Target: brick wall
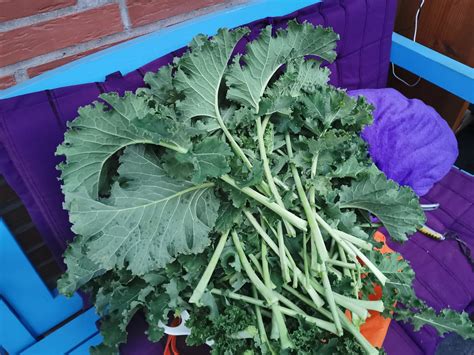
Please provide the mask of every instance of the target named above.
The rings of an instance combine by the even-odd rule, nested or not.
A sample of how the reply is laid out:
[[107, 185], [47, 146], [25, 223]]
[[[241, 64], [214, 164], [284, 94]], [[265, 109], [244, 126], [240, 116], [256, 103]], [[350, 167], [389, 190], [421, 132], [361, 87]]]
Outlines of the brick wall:
[[124, 41], [201, 15], [245, 2], [244, 0], [47, 0], [0, 0], [0, 89], [3, 89], [84, 56]]

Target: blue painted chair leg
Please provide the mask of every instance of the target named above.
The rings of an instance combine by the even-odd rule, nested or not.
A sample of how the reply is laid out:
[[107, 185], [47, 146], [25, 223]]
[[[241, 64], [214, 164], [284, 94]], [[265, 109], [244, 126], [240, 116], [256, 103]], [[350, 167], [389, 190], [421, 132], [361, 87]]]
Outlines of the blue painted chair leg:
[[35, 342], [35, 339], [25, 326], [17, 317], [4, 301], [4, 300], [0, 298], [0, 346], [10, 354], [12, 355], [17, 354], [23, 349], [29, 346]]
[[98, 330], [96, 326], [96, 322], [99, 318], [94, 309], [93, 308], [75, 318], [66, 324], [38, 342], [21, 352], [22, 355], [58, 355], [66, 354], [77, 349], [78, 344], [83, 344], [98, 335]]

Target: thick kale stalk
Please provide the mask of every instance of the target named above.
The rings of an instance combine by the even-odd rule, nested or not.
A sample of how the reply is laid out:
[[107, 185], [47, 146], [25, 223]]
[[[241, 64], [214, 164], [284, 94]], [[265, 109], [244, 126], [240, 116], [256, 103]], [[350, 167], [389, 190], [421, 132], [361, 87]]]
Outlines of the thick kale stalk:
[[[383, 224], [393, 239], [403, 241], [425, 221], [414, 191], [386, 178], [371, 161], [359, 133], [372, 119], [372, 107], [362, 98], [355, 99], [328, 84], [329, 70], [321, 67], [321, 61], [334, 61], [337, 36], [332, 30], [290, 21], [287, 28], [275, 31], [269, 26], [247, 45], [245, 54], [232, 57], [240, 40], [249, 33], [248, 29], [220, 30], [212, 39], [200, 34], [190, 43], [188, 51], [171, 65], [144, 77], [149, 87], [120, 97], [111, 93], [101, 97], [108, 105], [98, 103], [81, 109], [79, 116], [71, 125], [57, 153], [67, 156], [61, 167], [65, 202], [76, 237], [64, 255], [68, 269], [57, 285], [62, 293], [70, 295], [80, 288], [89, 293], [102, 319], [103, 344], [93, 349], [94, 353], [114, 354], [127, 339], [127, 326], [136, 313], [143, 313], [148, 324], [147, 337], [154, 342], [162, 338], [168, 317], [189, 311], [190, 344], [212, 343], [213, 354], [295, 353], [360, 353], [375, 354], [379, 352], [360, 333], [359, 326], [369, 320], [369, 310], [412, 322], [417, 329], [428, 323], [442, 334], [453, 330], [469, 339], [474, 333], [467, 315], [448, 310], [437, 313], [415, 297], [412, 286], [414, 274], [407, 262], [399, 259], [397, 253], [384, 257], [374, 248], [380, 246], [371, 236]], [[376, 284], [384, 287], [381, 300], [369, 300]], [[371, 216], [376, 216], [381, 223], [370, 223]]]

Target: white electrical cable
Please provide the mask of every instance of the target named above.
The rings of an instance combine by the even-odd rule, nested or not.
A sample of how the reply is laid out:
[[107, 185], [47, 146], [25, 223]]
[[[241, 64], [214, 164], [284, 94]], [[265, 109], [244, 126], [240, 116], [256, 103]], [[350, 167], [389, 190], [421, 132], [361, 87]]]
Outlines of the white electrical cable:
[[[425, 2], [425, 0], [421, 0], [421, 2], [415, 16], [414, 32], [413, 37], [413, 41], [416, 42], [417, 33], [418, 29], [418, 23], [419, 15], [423, 6]], [[391, 63], [392, 69], [392, 73], [394, 77], [403, 83], [407, 86], [412, 87], [416, 86], [420, 81], [422, 77], [418, 77], [416, 81], [415, 82], [411, 84], [407, 82], [403, 79], [396, 75], [395, 71], [395, 67], [393, 63]]]

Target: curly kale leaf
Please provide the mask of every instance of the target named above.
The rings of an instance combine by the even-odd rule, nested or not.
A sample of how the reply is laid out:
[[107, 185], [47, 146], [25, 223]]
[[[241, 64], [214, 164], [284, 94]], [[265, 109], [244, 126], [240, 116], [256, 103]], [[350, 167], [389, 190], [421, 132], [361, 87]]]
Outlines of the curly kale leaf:
[[[267, 26], [261, 33], [257, 40], [250, 42], [247, 46], [247, 54], [241, 57], [237, 55], [226, 76], [226, 81], [229, 88], [227, 95], [229, 99], [253, 108], [255, 112], [259, 112], [259, 106], [261, 98], [271, 79], [282, 65], [292, 60], [304, 57], [306, 55], [314, 55], [324, 60], [333, 61], [336, 55], [334, 50], [338, 36], [333, 31], [320, 27], [314, 27], [308, 23], [301, 25], [294, 21], [290, 21], [286, 30], [279, 30], [277, 36], [273, 36], [271, 26]], [[242, 60], [246, 66], [240, 65]]]
[[187, 345], [197, 345], [204, 344], [206, 341], [213, 340], [212, 355], [223, 354], [229, 355], [234, 354], [242, 354], [251, 348], [249, 340], [255, 336], [253, 330], [255, 323], [255, 319], [253, 315], [244, 309], [236, 305], [228, 305], [223, 312], [213, 319], [210, 318], [206, 310], [202, 308], [195, 308], [187, 324], [194, 331], [186, 338]]
[[345, 336], [341, 338], [336, 338], [329, 333], [321, 331], [318, 327], [309, 327], [299, 326], [295, 331], [291, 333], [291, 338], [295, 345], [294, 354], [309, 355], [324, 354], [326, 355], [337, 354], [360, 355], [365, 353], [358, 343], [354, 341], [351, 337]]
[[110, 198], [101, 201], [93, 200], [84, 190], [68, 194], [66, 202], [69, 206], [70, 218], [73, 224], [73, 231], [85, 238], [84, 244], [89, 258], [103, 269], [109, 270], [115, 267], [121, 268], [126, 267], [135, 274], [141, 275], [164, 266], [180, 254], [189, 254], [202, 252], [209, 243], [208, 235], [212, 228], [217, 217], [219, 202], [212, 190], [212, 184], [195, 185], [188, 181], [180, 181], [168, 177], [158, 163], [158, 158], [154, 152], [141, 146], [127, 147], [122, 157], [119, 171], [120, 179], [112, 187]]
[[343, 186], [340, 193], [340, 199], [339, 204], [340, 208], [352, 208], [365, 210], [375, 215], [383, 224], [392, 238], [398, 241], [403, 241], [407, 239], [407, 236], [416, 232], [416, 227], [421, 227], [425, 221], [425, 216], [413, 191], [407, 187], [401, 187], [393, 181], [388, 179], [384, 174], [373, 166], [363, 177], [355, 181], [349, 186]]

